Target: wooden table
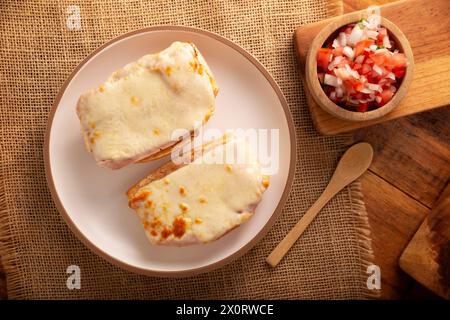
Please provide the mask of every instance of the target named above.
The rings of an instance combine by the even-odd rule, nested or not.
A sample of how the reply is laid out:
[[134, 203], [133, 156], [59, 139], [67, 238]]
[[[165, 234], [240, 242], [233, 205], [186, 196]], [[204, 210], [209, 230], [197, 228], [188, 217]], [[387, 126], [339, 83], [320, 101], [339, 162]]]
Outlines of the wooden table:
[[[365, 203], [372, 229], [373, 248], [375, 255], [375, 263], [380, 266], [382, 275], [382, 299], [393, 299], [438, 298], [434, 294], [428, 291], [399, 269], [398, 260], [403, 250], [448, 183], [450, 175], [450, 108], [446, 107], [400, 119], [356, 131], [352, 134], [355, 142], [364, 141], [371, 143], [375, 152], [374, 162], [367, 173], [361, 178]], [[372, 3], [383, 4], [393, 0], [344, 0], [344, 11], [352, 11], [365, 8]], [[5, 276], [0, 265], [0, 299], [7, 297]]]

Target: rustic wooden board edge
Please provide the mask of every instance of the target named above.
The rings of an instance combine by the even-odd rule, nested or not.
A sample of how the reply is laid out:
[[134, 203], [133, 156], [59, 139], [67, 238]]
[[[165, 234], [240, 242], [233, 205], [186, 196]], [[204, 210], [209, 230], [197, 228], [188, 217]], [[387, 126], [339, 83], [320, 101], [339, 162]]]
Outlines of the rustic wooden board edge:
[[408, 245], [403, 252], [399, 260], [399, 264], [400, 268], [421, 284], [443, 298], [450, 299], [450, 296], [447, 295], [439, 280], [438, 271], [439, 266], [433, 257], [433, 253], [429, 246], [429, 242], [427, 238], [428, 230], [428, 218], [426, 218]]

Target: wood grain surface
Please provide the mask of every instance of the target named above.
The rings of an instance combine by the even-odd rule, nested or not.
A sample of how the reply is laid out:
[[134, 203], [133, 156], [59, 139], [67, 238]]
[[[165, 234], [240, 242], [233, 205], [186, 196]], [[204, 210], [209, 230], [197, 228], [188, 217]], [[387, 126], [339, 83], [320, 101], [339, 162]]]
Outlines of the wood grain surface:
[[[406, 97], [393, 111], [381, 118], [362, 122], [355, 122], [338, 119], [320, 108], [313, 99], [308, 99], [310, 113], [317, 130], [323, 134], [335, 134], [345, 132], [394, 119], [444, 106], [450, 104], [450, 91], [447, 86], [450, 81], [450, 30], [450, 20], [448, 16], [450, 12], [450, 0], [403, 0], [382, 7], [381, 12], [382, 16], [394, 22], [407, 37], [413, 50], [415, 64], [414, 77]], [[295, 39], [298, 57], [301, 61], [300, 65], [304, 64], [309, 47], [316, 34], [333, 19], [319, 22], [298, 28], [295, 34]], [[360, 10], [366, 8], [367, 1], [358, 1], [357, 6], [349, 1], [345, 1], [350, 4], [345, 7], [347, 11]], [[377, 2], [372, 0], [372, 4]]]
[[[355, 142], [364, 141], [371, 143], [375, 151], [374, 161], [367, 175], [362, 177], [363, 191], [367, 211], [371, 225], [375, 262], [381, 267], [382, 277], [381, 299], [435, 299], [439, 297], [422, 286], [399, 268], [398, 261], [404, 249], [416, 232], [425, 216], [429, 214], [434, 204], [450, 181], [450, 108], [446, 107], [427, 112], [417, 114], [352, 132]], [[349, 12], [366, 8], [370, 5], [376, 4], [382, 5], [396, 0], [344, 0], [344, 11]], [[398, 214], [403, 219], [395, 219]]]
[[381, 268], [382, 282], [382, 298], [400, 298], [404, 290], [408, 287], [410, 280], [408, 276], [402, 272], [398, 266], [398, 258], [401, 253], [408, 243], [413, 233], [420, 225], [428, 213], [429, 209], [407, 195], [371, 171], [370, 171], [362, 177], [362, 185], [364, 192], [364, 199], [369, 216], [372, 229], [372, 234], [373, 248], [375, 256], [375, 263]]
[[[407, 273], [420, 283], [434, 292], [444, 298], [450, 299], [450, 293], [448, 290], [448, 285], [443, 284], [440, 280], [439, 269], [439, 263], [436, 254], [433, 250], [433, 244], [430, 237], [430, 221], [435, 217], [439, 215], [447, 217], [450, 209], [448, 206], [450, 201], [450, 185], [448, 185], [434, 205], [430, 214], [425, 219], [418, 230], [401, 255], [399, 262], [400, 267]], [[446, 237], [445, 239], [450, 240]]]
[[[364, 141], [371, 143], [374, 149], [374, 162], [368, 172], [361, 178], [365, 203], [372, 229], [373, 246], [375, 255], [375, 263], [380, 266], [382, 275], [382, 284], [381, 297], [385, 299], [437, 299], [436, 295], [424, 288], [399, 268], [398, 261], [402, 252], [445, 187], [450, 177], [450, 108], [446, 107], [391, 121], [355, 131], [353, 135], [355, 142]], [[393, 0], [344, 0], [344, 10], [348, 12], [362, 9], [374, 3], [379, 4], [387, 3]], [[0, 266], [0, 298], [7, 298], [5, 276]]]

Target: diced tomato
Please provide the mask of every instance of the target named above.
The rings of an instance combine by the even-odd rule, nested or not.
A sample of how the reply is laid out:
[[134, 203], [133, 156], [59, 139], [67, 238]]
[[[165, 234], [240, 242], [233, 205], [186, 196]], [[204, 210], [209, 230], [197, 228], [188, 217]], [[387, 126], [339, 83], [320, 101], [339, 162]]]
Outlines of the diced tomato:
[[333, 49], [332, 53], [334, 57], [335, 56], [342, 56], [343, 54], [343, 47], [340, 47]]
[[359, 112], [366, 112], [368, 109], [368, 103], [362, 103], [358, 105], [357, 110]]
[[382, 75], [380, 75], [377, 73], [378, 72], [372, 71], [370, 75], [374, 80], [375, 78], [377, 83], [382, 79]]
[[382, 87], [391, 88], [389, 87], [393, 84], [394, 80], [387, 78], [382, 78], [379, 83]]
[[391, 72], [393, 67], [389, 62], [391, 60], [387, 59], [385, 63], [383, 65], [384, 68], [387, 72]]
[[405, 68], [394, 68], [392, 72], [393, 72], [396, 78], [403, 78], [406, 72]]
[[392, 99], [393, 93], [390, 89], [387, 89], [382, 91], [381, 96], [382, 99], [380, 105], [384, 105]]
[[364, 63], [361, 68], [361, 72], [360, 73], [364, 75], [369, 74], [372, 70], [369, 64], [365, 63]]
[[343, 81], [344, 86], [347, 92], [351, 92], [354, 91], [353, 84], [350, 80], [347, 80]]
[[382, 37], [387, 36], [387, 29], [385, 28], [380, 28], [379, 30], [379, 34], [383, 35], [384, 36]]
[[366, 51], [366, 48], [363, 52], [363, 55], [367, 58], [368, 58], [371, 52], [371, 51], [367, 49]]
[[367, 57], [364, 62], [365, 63], [369, 65], [373, 65], [374, 63], [374, 61], [369, 57]]
[[364, 52], [364, 49], [369, 47], [374, 43], [373, 40], [369, 39], [364, 40], [360, 41], [356, 44], [354, 51], [355, 53], [355, 57], [359, 56], [360, 55]]
[[358, 63], [354, 63], [353, 68], [353, 69], [358, 71], [359, 70], [362, 68], [362, 65]]
[[[363, 89], [364, 85], [361, 81], [357, 81], [353, 82], [353, 89], [358, 92], [359, 92]], [[361, 98], [363, 97], [359, 98], [359, 99], [363, 99]]]
[[407, 66], [407, 61], [406, 56], [402, 53], [394, 53], [391, 58], [391, 62], [394, 68], [402, 68]]
[[332, 50], [328, 48], [320, 48], [317, 54], [317, 65], [324, 70], [326, 70], [327, 69], [330, 62], [331, 54], [332, 54]]
[[354, 98], [358, 100], [362, 100], [364, 98], [364, 94], [360, 92], [359, 92], [355, 94], [354, 97]]
[[348, 59], [347, 58], [343, 58], [339, 64], [338, 63], [337, 68], [345, 68], [345, 65], [350, 63]]
[[382, 67], [388, 58], [386, 54], [384, 53], [375, 53], [370, 55], [370, 59], [376, 64]]
[[387, 35], [387, 30], [384, 28], [380, 28], [376, 43], [378, 46], [382, 46], [383, 44], [383, 40]]

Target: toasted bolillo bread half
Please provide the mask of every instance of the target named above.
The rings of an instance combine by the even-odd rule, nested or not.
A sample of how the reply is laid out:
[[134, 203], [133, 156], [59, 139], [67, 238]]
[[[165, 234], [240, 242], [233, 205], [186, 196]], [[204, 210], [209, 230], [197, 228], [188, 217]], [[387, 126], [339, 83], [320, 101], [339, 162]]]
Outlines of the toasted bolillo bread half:
[[99, 87], [81, 95], [77, 105], [77, 114], [80, 120], [86, 147], [93, 155], [99, 165], [113, 169], [121, 168], [131, 163], [154, 160], [169, 154], [171, 150], [179, 141], [172, 141], [171, 136], [175, 129], [185, 129], [192, 134], [208, 120], [214, 111], [218, 88], [211, 71], [206, 62], [193, 43], [174, 42], [166, 49], [156, 54], [149, 54], [115, 72]]
[[[261, 166], [245, 141], [234, 138], [227, 138], [218, 140], [203, 146], [201, 156], [196, 157], [193, 152], [189, 156], [193, 162], [186, 164], [177, 164], [169, 162], [162, 166], [128, 190], [127, 194], [130, 208], [134, 209], [142, 222], [146, 235], [152, 244], [180, 246], [210, 242], [219, 238], [249, 219], [254, 213], [263, 193], [269, 185], [269, 178], [261, 173]], [[218, 163], [214, 159], [224, 159], [223, 155], [233, 149], [246, 160], [236, 163]]]

